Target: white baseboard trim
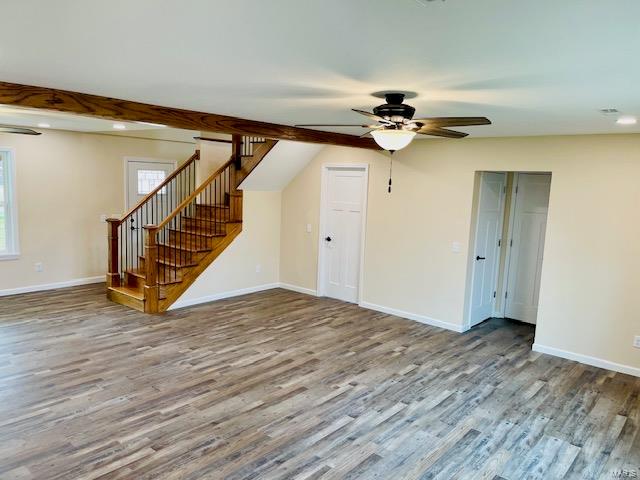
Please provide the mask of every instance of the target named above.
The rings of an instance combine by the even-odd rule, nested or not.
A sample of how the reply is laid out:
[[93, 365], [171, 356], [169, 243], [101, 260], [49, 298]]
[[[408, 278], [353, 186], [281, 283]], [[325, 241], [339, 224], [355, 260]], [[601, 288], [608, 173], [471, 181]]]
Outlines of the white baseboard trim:
[[100, 276], [82, 278], [65, 281], [46, 284], [42, 284], [16, 288], [0, 290], [0, 297], [28, 293], [71, 287], [97, 283], [106, 282], [105, 274]]
[[316, 290], [298, 286], [281, 282], [280, 284], [279, 282], [279, 288], [281, 288], [292, 291], [304, 294], [315, 296], [317, 296], [317, 292]]
[[413, 313], [365, 302], [359, 302], [360, 307], [381, 312], [416, 321], [425, 324], [453, 331], [461, 334], [464, 330], [464, 326], [431, 318], [423, 315]]
[[532, 349], [533, 351], [559, 357], [566, 359], [593, 366], [638, 377], [640, 377], [640, 368], [633, 367], [586, 355], [563, 350], [535, 343], [534, 342]]
[[278, 283], [272, 283], [270, 284], [266, 284], [234, 290], [185, 300], [178, 300], [169, 307], [169, 310], [173, 310], [190, 306], [197, 305], [214, 301], [233, 297], [277, 288], [281, 285]]

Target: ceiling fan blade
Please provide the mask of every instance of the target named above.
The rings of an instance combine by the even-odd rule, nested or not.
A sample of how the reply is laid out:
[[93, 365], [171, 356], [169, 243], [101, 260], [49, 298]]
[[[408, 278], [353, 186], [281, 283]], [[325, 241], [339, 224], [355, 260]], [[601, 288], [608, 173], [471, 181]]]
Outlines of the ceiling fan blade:
[[426, 126], [444, 127], [457, 126], [489, 125], [491, 122], [488, 118], [484, 117], [433, 117], [431, 118], [413, 119], [412, 123], [420, 123]]
[[369, 125], [355, 124], [296, 124], [295, 127], [352, 127], [371, 128], [371, 126]]
[[351, 109], [355, 112], [368, 117], [384, 124], [391, 125], [394, 123], [392, 122], [372, 113], [356, 109]]
[[383, 128], [386, 126], [382, 125], [379, 125], [381, 126], [369, 126], [370, 130], [368, 131], [364, 134], [359, 137], [362, 138], [363, 138], [367, 136], [372, 132]]
[[442, 137], [451, 138], [463, 138], [469, 135], [463, 132], [459, 132], [443, 128], [437, 127], [433, 127], [425, 126], [418, 130], [417, 129], [417, 133], [426, 135]]
[[31, 129], [19, 127], [10, 126], [6, 125], [0, 125], [0, 133], [11, 133], [15, 134], [36, 135], [41, 135], [41, 132], [37, 132]]

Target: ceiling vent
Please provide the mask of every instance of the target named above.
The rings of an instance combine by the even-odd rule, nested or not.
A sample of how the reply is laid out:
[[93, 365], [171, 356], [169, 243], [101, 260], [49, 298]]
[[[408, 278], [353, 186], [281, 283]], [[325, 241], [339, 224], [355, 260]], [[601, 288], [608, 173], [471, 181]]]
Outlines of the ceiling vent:
[[619, 113], [618, 109], [614, 108], [604, 108], [599, 110], [602, 114], [607, 115], [613, 115]]

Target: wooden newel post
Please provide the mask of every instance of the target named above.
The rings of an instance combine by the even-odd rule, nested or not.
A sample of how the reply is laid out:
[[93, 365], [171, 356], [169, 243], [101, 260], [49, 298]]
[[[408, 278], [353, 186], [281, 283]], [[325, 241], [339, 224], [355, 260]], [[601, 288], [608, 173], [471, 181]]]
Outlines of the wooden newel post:
[[144, 225], [145, 233], [145, 265], [144, 308], [146, 313], [158, 313], [159, 289], [157, 281], [158, 275], [158, 251], [157, 238], [158, 228], [154, 225]]
[[236, 171], [237, 170], [241, 169], [242, 165], [242, 145], [243, 139], [242, 135], [233, 134], [232, 137], [232, 154], [234, 159]]
[[108, 234], [108, 262], [106, 279], [107, 287], [116, 287], [120, 286], [119, 257], [118, 244], [119, 246], [118, 229], [120, 223], [120, 219], [107, 218]]

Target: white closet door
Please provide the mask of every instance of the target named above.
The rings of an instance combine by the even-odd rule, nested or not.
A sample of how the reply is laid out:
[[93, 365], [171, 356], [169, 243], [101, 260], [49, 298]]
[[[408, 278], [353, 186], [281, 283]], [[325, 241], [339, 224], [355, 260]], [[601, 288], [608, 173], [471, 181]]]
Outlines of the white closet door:
[[325, 228], [321, 247], [324, 251], [323, 269], [324, 273], [323, 292], [327, 296], [354, 303], [358, 301], [362, 236], [363, 204], [365, 196], [366, 182], [366, 173], [365, 169], [330, 168], [327, 173], [326, 197], [324, 202]]
[[500, 250], [499, 243], [502, 231], [506, 180], [506, 174], [483, 172], [481, 176], [481, 182], [479, 195], [475, 247], [472, 254], [474, 262], [471, 307], [471, 327], [491, 317], [494, 311], [495, 295], [498, 274]]
[[536, 324], [541, 276], [551, 180], [551, 174], [526, 174], [517, 175], [517, 190], [513, 218], [512, 241], [508, 271], [505, 316], [514, 319], [529, 323]]

